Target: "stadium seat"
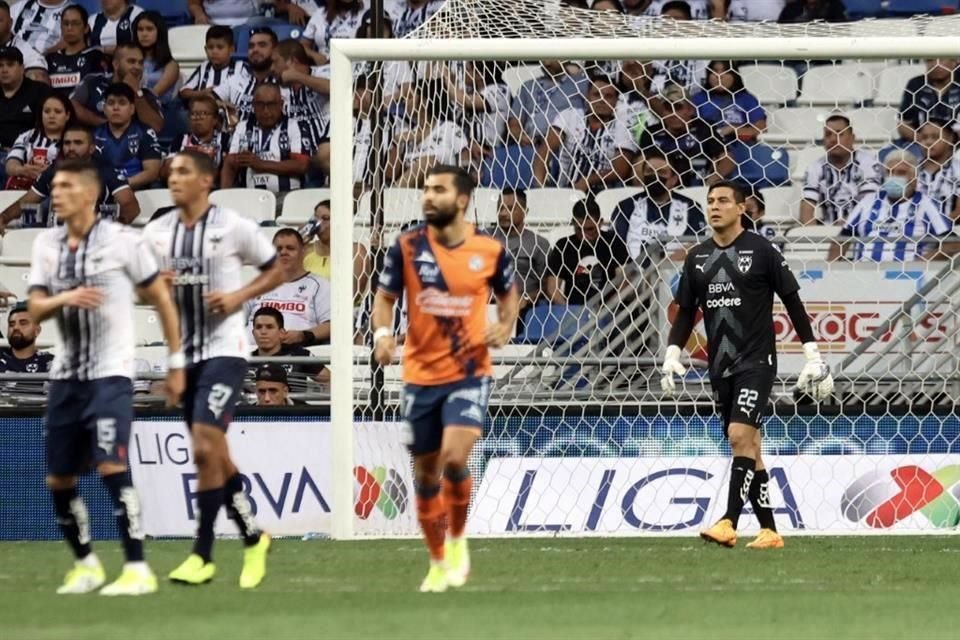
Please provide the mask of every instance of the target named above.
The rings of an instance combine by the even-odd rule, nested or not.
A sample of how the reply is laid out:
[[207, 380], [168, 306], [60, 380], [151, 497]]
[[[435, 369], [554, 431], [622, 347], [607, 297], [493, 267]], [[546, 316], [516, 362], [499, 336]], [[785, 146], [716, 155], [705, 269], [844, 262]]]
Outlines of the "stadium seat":
[[791, 68], [775, 64], [742, 65], [739, 69], [745, 88], [759, 100], [763, 105], [783, 105], [795, 101], [798, 91], [798, 78], [796, 72]]
[[258, 223], [275, 221], [276, 215], [276, 196], [272, 192], [262, 189], [230, 188], [232, 189], [222, 189], [212, 192], [209, 199], [212, 204], [232, 209], [243, 216], [251, 219]]
[[800, 195], [799, 186], [781, 186], [761, 189], [761, 193], [764, 199], [766, 207], [764, 220], [774, 224], [783, 225], [795, 224], [799, 213]]
[[789, 107], [768, 111], [768, 130], [763, 133], [761, 139], [765, 142], [772, 145], [789, 143], [794, 145], [803, 143], [808, 144], [813, 144], [822, 137], [823, 121], [824, 110], [810, 107]]
[[887, 12], [891, 14], [904, 14], [908, 15], [923, 14], [939, 15], [956, 13], [960, 7], [957, 0], [888, 0], [886, 8]]
[[698, 187], [689, 187], [678, 189], [677, 192], [691, 199], [704, 210], [706, 206], [706, 198], [708, 190], [708, 187], [704, 186]]
[[90, 16], [92, 16], [96, 13], [102, 11], [101, 5], [99, 0], [77, 0], [70, 4], [77, 4], [85, 8]]
[[789, 182], [789, 154], [785, 149], [771, 146], [762, 142], [747, 143], [740, 141], [735, 141], [728, 146], [728, 152], [731, 159], [736, 165], [734, 172], [729, 176], [732, 180], [749, 184], [755, 189], [759, 189], [783, 185]]
[[44, 228], [23, 228], [8, 230], [3, 238], [3, 250], [0, 258], [7, 264], [16, 263], [23, 260], [23, 264], [28, 264], [30, 259], [34, 240], [39, 233], [45, 230]]
[[793, 151], [790, 155], [790, 159], [791, 179], [796, 182], [802, 183], [805, 178], [807, 170], [811, 163], [823, 156], [826, 152], [822, 146], [809, 146]]
[[566, 188], [541, 188], [527, 190], [527, 201], [528, 207], [527, 224], [537, 226], [556, 224], [566, 224], [571, 221], [573, 204], [578, 201], [584, 199], [585, 195], [582, 191]]
[[26, 299], [27, 289], [30, 267], [24, 266], [0, 265], [0, 289], [8, 291], [12, 293], [19, 299]]
[[530, 80], [544, 76], [542, 68], [538, 63], [533, 65], [521, 65], [505, 68], [502, 74], [502, 80], [508, 87], [512, 96], [517, 96], [524, 83]]
[[277, 223], [282, 225], [299, 226], [307, 222], [314, 214], [314, 209], [319, 202], [330, 199], [330, 190], [325, 188], [316, 188], [314, 189], [302, 189], [290, 192], [284, 197], [281, 212], [281, 216], [277, 219]]
[[517, 189], [529, 189], [533, 184], [533, 165], [535, 150], [533, 146], [511, 145], [494, 146], [492, 156], [482, 159], [480, 183], [483, 186], [497, 188], [511, 187]]
[[897, 108], [889, 107], [873, 107], [851, 110], [849, 114], [857, 139], [867, 143], [885, 143], [896, 137], [896, 129], [899, 118], [899, 112]]
[[584, 326], [590, 323], [592, 319], [592, 315], [587, 307], [578, 305], [539, 304], [530, 311], [526, 318], [523, 330], [517, 337], [515, 341], [519, 343], [530, 344], [546, 343], [557, 344], [571, 339]]
[[485, 187], [480, 187], [474, 190], [470, 206], [467, 213], [467, 221], [476, 225], [480, 228], [487, 228], [497, 223], [498, 214], [500, 191], [499, 189]]
[[[147, 10], [152, 10], [156, 11], [162, 15], [169, 26], [180, 25], [184, 25], [191, 21], [187, 0], [137, 0], [136, 4]], [[177, 58], [175, 52], [173, 57]]]
[[157, 312], [151, 307], [146, 307], [136, 306], [134, 312], [135, 341], [138, 346], [162, 343], [164, 339], [162, 328]]
[[254, 26], [269, 26], [276, 34], [279, 41], [290, 39], [300, 39], [303, 31], [301, 27], [281, 21], [268, 21], [258, 20], [255, 25], [251, 24], [244, 24], [233, 27], [235, 42], [235, 50], [234, 59], [246, 60], [250, 29]]
[[914, 77], [925, 74], [925, 66], [918, 64], [903, 64], [899, 65], [890, 65], [881, 71], [877, 80], [874, 104], [880, 106], [899, 106], [908, 81]]
[[171, 28], [168, 34], [171, 53], [181, 66], [181, 69], [192, 62], [196, 66], [206, 60], [205, 45], [205, 35], [210, 25], [185, 25]]
[[618, 204], [622, 201], [644, 191], [639, 187], [623, 187], [618, 188], [606, 189], [595, 194], [595, 199], [600, 209], [602, 218], [609, 221]]
[[863, 65], [853, 64], [843, 64], [839, 65], [824, 65], [811, 67], [803, 77], [801, 94], [797, 101], [801, 105], [815, 105], [838, 106], [862, 103], [873, 98], [873, 73]]
[[160, 208], [174, 206], [170, 193], [168, 189], [149, 189], [134, 192], [140, 208], [140, 213], [133, 223], [134, 226], [142, 226], [147, 224], [154, 213]]
[[884, 0], [844, 0], [844, 4], [848, 15], [851, 19], [859, 19], [878, 16], [882, 13]]
[[0, 190], [0, 211], [2, 211], [20, 199], [26, 192], [21, 190]]
[[[384, 224], [388, 226], [401, 226], [412, 221], [417, 221], [422, 218], [421, 193], [420, 189], [406, 188], [388, 188], [383, 191], [382, 203]], [[371, 192], [364, 192], [360, 197], [357, 208], [358, 214], [355, 219], [355, 224], [366, 226], [370, 225]]]
[[826, 257], [830, 244], [829, 240], [838, 236], [842, 227], [838, 225], [809, 225], [807, 226], [798, 226], [788, 230], [785, 235], [788, 240], [785, 246], [785, 256], [793, 260], [822, 260]]

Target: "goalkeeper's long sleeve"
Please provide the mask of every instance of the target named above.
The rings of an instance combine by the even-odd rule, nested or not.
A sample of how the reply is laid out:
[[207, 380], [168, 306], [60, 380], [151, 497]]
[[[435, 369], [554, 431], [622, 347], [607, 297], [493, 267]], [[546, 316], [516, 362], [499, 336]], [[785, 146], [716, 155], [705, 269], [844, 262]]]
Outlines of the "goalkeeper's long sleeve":
[[781, 299], [788, 313], [796, 333], [802, 344], [813, 343], [815, 340], [811, 325], [804, 306], [798, 293], [794, 292]]
[[684, 348], [692, 332], [695, 323], [696, 311], [694, 308], [687, 309], [680, 307], [671, 328], [668, 339], [668, 345], [673, 345]]

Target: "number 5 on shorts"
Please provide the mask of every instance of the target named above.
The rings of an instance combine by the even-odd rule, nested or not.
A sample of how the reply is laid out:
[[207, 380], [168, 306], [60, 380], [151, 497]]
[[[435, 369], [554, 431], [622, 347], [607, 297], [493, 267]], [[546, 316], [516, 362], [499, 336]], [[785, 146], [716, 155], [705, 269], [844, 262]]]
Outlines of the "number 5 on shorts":
[[219, 419], [234, 390], [230, 386], [223, 384], [214, 384], [208, 396], [208, 408], [215, 417]]
[[97, 430], [97, 446], [109, 456], [113, 453], [116, 437], [116, 422], [114, 418], [103, 418], [97, 420], [96, 426]]

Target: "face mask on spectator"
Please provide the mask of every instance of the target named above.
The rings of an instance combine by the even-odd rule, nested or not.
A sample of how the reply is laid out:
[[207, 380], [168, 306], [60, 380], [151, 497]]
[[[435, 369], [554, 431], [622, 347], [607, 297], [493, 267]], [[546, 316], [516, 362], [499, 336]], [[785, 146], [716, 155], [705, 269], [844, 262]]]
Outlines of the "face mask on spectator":
[[907, 179], [901, 176], [888, 176], [881, 187], [889, 197], [896, 198], [902, 198], [906, 190], [908, 182]]

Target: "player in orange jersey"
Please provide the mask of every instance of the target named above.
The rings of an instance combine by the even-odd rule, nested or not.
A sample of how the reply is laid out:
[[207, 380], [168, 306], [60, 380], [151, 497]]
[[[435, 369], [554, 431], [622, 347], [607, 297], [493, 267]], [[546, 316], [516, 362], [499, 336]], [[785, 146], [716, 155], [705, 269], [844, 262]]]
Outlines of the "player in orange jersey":
[[[412, 432], [411, 452], [414, 458], [417, 513], [431, 560], [430, 570], [419, 591], [438, 592], [465, 584], [471, 565], [464, 533], [472, 485], [467, 459], [482, 431], [493, 375], [489, 347], [503, 347], [512, 333], [518, 312], [519, 301], [512, 262], [501, 244], [464, 221], [474, 184], [464, 169], [439, 164], [428, 171], [421, 201], [426, 224], [404, 232], [387, 253], [371, 317], [376, 361], [385, 366], [394, 360], [393, 310], [395, 302], [405, 291], [408, 316], [403, 368], [404, 383], [403, 415]], [[488, 326], [486, 310], [492, 288], [497, 297], [498, 320]]]

